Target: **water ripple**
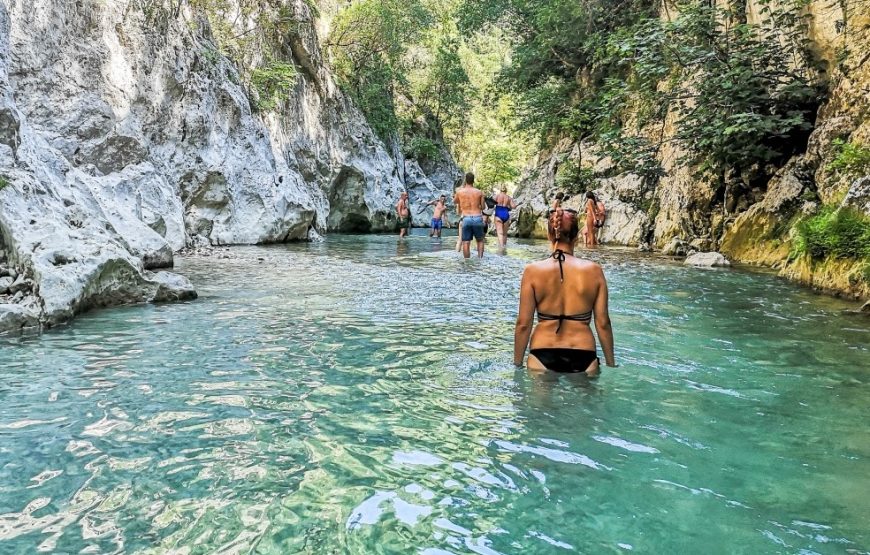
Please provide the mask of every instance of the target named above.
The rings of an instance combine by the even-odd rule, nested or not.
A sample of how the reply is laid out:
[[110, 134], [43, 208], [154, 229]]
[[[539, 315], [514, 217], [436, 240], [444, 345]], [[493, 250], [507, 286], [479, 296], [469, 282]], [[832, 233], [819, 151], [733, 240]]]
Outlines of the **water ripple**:
[[0, 553], [444, 553], [685, 552], [723, 544], [738, 552], [867, 552], [870, 478], [870, 433], [862, 423], [870, 390], [868, 327], [841, 317], [842, 301], [812, 295], [769, 276], [741, 272], [697, 272], [664, 259], [615, 248], [589, 253], [608, 271], [620, 369], [606, 369], [600, 381], [528, 373], [511, 365], [511, 345], [520, 274], [525, 263], [545, 255], [543, 243], [512, 243], [506, 255], [468, 261], [456, 259], [449, 241], [371, 237], [331, 237], [326, 243], [235, 249], [233, 259], [180, 259], [177, 270], [189, 275], [203, 295], [193, 304], [129, 307], [95, 312], [40, 337], [0, 338]]

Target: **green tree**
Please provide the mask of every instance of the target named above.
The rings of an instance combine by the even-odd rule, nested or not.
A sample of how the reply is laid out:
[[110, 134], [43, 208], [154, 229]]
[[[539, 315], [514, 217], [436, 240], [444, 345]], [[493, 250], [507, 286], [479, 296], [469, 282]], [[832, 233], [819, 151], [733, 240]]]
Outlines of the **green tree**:
[[338, 12], [326, 44], [327, 51], [342, 85], [347, 89], [379, 136], [386, 141], [395, 136], [399, 130], [399, 119], [396, 113], [396, 89], [407, 85], [405, 55], [409, 47], [421, 38], [424, 30], [433, 20], [432, 14], [421, 0], [357, 0]]
[[425, 70], [422, 81], [415, 92], [415, 99], [442, 127], [455, 127], [459, 125], [469, 109], [472, 93], [469, 79], [459, 54], [460, 42], [455, 36], [440, 36], [437, 41], [434, 58], [431, 63]]
[[[622, 169], [633, 169], [654, 178], [662, 174], [655, 158], [663, 140], [681, 140], [690, 153], [683, 161], [722, 179], [729, 173], [782, 161], [805, 141], [821, 94], [814, 80], [814, 67], [805, 38], [806, 24], [801, 3], [760, 1], [760, 21], [747, 23], [743, 3], [735, 2], [722, 9], [702, 0], [681, 1], [665, 18], [660, 15], [661, 4], [651, 0], [628, 0], [616, 3], [599, 0], [494, 0], [479, 2], [467, 1], [459, 11], [460, 28], [471, 30], [496, 25], [509, 29], [515, 44], [510, 64], [498, 76], [496, 87], [514, 98], [516, 130], [536, 136], [545, 146], [567, 136], [579, 140], [590, 136], [605, 146]], [[678, 112], [676, 136], [665, 137], [663, 124], [669, 111]]]
[[480, 182], [486, 186], [496, 187], [514, 182], [519, 177], [520, 173], [519, 165], [521, 161], [518, 159], [516, 149], [508, 146], [492, 146], [484, 155], [478, 170], [478, 175]]

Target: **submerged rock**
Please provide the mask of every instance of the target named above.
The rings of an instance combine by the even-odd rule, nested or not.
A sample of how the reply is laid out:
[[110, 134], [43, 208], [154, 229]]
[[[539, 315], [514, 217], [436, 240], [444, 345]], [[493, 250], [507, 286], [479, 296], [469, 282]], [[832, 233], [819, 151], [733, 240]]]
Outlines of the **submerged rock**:
[[156, 291], [150, 301], [156, 303], [173, 302], [196, 299], [198, 295], [190, 281], [185, 277], [169, 272], [162, 271], [154, 274], [154, 280], [157, 284]]
[[684, 262], [685, 265], [697, 267], [728, 267], [731, 265], [727, 258], [718, 252], [698, 252], [688, 256]]

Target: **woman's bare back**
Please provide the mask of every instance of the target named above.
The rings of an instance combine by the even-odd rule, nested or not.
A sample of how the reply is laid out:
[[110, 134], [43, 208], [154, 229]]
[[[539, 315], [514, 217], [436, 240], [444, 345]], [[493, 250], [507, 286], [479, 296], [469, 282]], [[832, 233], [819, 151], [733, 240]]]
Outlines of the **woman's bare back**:
[[[603, 273], [599, 265], [591, 261], [565, 255], [561, 276], [558, 260], [551, 258], [532, 264], [527, 267], [524, 279], [528, 279], [534, 293], [536, 310], [539, 314], [573, 316], [594, 312], [603, 281]], [[588, 323], [575, 320], [539, 320], [531, 339], [532, 348], [557, 347], [591, 349], [595, 349], [595, 340]]]

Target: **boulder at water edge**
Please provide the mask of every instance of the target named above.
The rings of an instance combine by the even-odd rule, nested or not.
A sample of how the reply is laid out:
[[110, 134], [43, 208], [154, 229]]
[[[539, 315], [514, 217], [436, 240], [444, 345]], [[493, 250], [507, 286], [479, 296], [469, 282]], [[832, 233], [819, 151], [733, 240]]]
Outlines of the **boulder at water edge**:
[[697, 267], [728, 267], [731, 265], [727, 258], [718, 252], [702, 252], [689, 255], [684, 262], [685, 265]]
[[39, 327], [39, 317], [38, 313], [28, 307], [17, 304], [10, 304], [0, 304], [0, 333], [12, 331], [16, 332], [26, 329]]

